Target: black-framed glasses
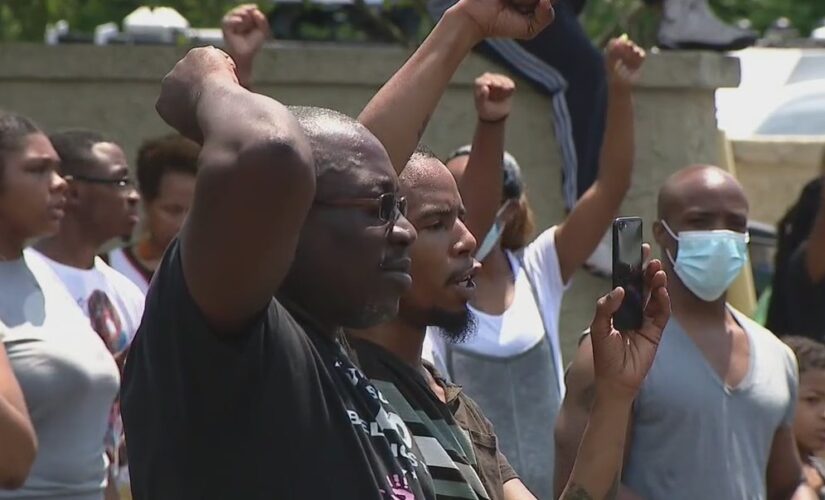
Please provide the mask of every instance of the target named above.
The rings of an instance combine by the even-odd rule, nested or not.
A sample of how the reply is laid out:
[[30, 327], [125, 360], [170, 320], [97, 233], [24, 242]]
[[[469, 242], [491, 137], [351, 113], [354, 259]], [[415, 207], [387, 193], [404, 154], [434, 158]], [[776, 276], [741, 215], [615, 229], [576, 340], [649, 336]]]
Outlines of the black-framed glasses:
[[395, 223], [402, 215], [406, 216], [407, 208], [407, 202], [406, 198], [395, 193], [385, 193], [376, 198], [354, 198], [335, 200], [315, 200], [315, 204], [323, 206], [351, 208], [362, 208], [377, 209], [379, 219], [385, 223]]
[[133, 188], [135, 184], [131, 178], [119, 178], [115, 179], [94, 177], [81, 175], [67, 175], [63, 178], [68, 181], [77, 181], [95, 184], [107, 185], [122, 189]]

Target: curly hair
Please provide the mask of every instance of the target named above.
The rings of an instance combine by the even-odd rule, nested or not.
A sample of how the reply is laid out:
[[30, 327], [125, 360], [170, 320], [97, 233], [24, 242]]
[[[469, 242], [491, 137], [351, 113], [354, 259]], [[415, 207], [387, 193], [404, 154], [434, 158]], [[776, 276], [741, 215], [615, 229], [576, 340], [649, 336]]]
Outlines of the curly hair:
[[798, 361], [799, 373], [801, 374], [809, 370], [825, 369], [825, 344], [806, 337], [796, 336], [788, 336], [781, 339], [790, 347], [796, 356]]
[[171, 134], [144, 142], [139, 149], [137, 156], [137, 177], [139, 190], [143, 200], [151, 202], [157, 198], [162, 180], [167, 173], [176, 172], [196, 176], [198, 168], [198, 159], [200, 152], [200, 145], [178, 134]]

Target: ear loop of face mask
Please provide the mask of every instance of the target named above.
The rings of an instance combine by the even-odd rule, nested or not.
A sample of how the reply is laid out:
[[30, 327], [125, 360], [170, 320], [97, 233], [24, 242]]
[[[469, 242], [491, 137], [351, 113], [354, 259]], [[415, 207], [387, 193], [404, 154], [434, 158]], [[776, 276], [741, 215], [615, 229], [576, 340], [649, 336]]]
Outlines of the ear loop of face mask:
[[[660, 220], [661, 224], [672, 238], [678, 243], [679, 238], [672, 230], [664, 219]], [[665, 252], [672, 265], [675, 265], [675, 258], [671, 253], [669, 249], [665, 248]]]
[[478, 247], [474, 258], [482, 263], [493, 249], [499, 242], [504, 230], [506, 223], [502, 222], [505, 212], [514, 201], [511, 199], [506, 201], [499, 209], [496, 214], [493, 224], [486, 235], [484, 239]]

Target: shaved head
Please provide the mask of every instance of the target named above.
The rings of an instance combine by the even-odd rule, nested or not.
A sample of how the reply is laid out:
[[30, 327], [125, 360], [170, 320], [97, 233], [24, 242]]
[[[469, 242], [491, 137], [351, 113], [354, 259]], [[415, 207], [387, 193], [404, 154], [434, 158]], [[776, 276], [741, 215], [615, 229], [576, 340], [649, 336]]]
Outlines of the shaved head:
[[718, 196], [740, 198], [747, 206], [747, 200], [742, 186], [730, 173], [716, 166], [696, 164], [681, 169], [670, 176], [661, 187], [658, 197], [658, 219], [668, 220], [677, 212], [692, 201]]
[[[666, 180], [659, 192], [658, 201], [658, 221], [653, 225], [654, 236], [660, 247], [669, 251], [671, 255], [676, 256], [677, 242], [670, 233], [678, 234], [683, 231], [701, 231], [728, 230], [741, 233], [747, 232], [748, 224], [749, 204], [741, 184], [730, 174], [724, 170], [714, 166], [704, 165], [692, 165], [678, 171]], [[671, 231], [667, 231], [659, 221], [666, 222]], [[667, 270], [671, 266], [671, 262], [667, 259], [664, 263]]]
[[320, 199], [327, 199], [337, 196], [351, 196], [394, 191], [397, 184], [396, 177], [388, 156], [380, 141], [364, 126], [353, 118], [333, 110], [314, 107], [295, 106], [289, 107], [310, 143], [315, 163], [316, 173], [316, 196]]

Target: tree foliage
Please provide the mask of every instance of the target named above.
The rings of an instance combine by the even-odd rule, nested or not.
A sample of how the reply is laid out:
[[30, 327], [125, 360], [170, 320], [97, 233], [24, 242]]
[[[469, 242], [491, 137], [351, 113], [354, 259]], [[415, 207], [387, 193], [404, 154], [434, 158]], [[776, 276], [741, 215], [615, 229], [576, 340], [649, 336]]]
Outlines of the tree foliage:
[[[196, 27], [217, 27], [224, 13], [233, 6], [245, 2], [229, 0], [0, 0], [0, 40], [38, 41], [43, 39], [46, 25], [65, 18], [73, 31], [92, 33], [96, 26], [111, 21], [119, 23], [129, 13], [141, 5], [166, 5], [176, 9]], [[646, 45], [654, 44], [658, 16], [657, 9], [644, 4], [641, 0], [588, 0], [582, 19], [586, 31], [598, 45], [610, 37], [625, 33]], [[779, 17], [787, 17], [806, 36], [825, 16], [825, 0], [711, 0], [711, 5], [720, 17], [730, 22], [745, 18], [750, 20], [755, 29], [762, 31]], [[276, 2], [260, 1], [261, 7], [269, 11]]]

